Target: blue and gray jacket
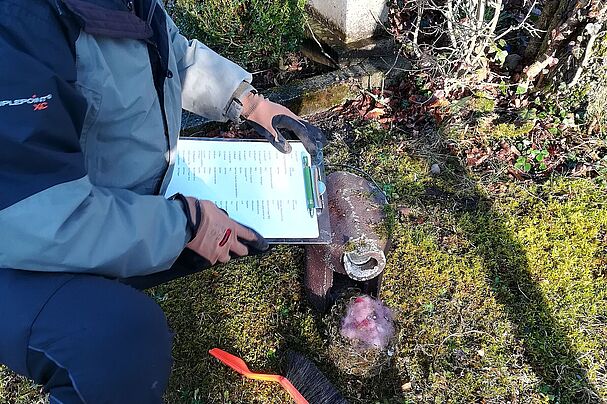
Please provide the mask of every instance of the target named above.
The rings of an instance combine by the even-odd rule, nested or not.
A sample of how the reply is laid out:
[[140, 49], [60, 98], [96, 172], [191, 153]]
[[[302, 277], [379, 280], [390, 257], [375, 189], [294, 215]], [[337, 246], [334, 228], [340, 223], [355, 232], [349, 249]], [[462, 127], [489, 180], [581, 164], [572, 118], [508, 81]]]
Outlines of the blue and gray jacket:
[[120, 278], [149, 274], [169, 268], [187, 243], [186, 219], [181, 203], [162, 197], [171, 175], [182, 107], [211, 120], [226, 121], [229, 114], [227, 109], [241, 83], [252, 81], [250, 74], [196, 40], [189, 41], [180, 34], [160, 3], [155, 0], [0, 0], [0, 267], [36, 271], [86, 272]]

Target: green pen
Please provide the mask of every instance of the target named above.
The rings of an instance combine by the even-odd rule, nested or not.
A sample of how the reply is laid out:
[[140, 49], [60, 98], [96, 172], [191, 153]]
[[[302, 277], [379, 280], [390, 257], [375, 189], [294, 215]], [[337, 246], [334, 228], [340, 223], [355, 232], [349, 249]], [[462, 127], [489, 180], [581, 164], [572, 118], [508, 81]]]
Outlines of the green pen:
[[302, 159], [304, 174], [304, 181], [306, 196], [306, 201], [308, 210], [311, 217], [315, 216], [314, 215], [315, 203], [314, 204], [312, 177], [311, 169], [309, 165], [309, 161], [307, 156], [302, 152]]

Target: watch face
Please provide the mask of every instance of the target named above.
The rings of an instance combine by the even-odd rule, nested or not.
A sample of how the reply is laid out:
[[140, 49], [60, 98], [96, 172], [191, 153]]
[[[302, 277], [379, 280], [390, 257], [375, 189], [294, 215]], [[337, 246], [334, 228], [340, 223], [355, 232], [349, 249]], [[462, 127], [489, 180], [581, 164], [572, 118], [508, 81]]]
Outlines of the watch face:
[[241, 115], [243, 108], [242, 102], [237, 98], [233, 98], [226, 112], [226, 116], [229, 120], [238, 124], [241, 123]]

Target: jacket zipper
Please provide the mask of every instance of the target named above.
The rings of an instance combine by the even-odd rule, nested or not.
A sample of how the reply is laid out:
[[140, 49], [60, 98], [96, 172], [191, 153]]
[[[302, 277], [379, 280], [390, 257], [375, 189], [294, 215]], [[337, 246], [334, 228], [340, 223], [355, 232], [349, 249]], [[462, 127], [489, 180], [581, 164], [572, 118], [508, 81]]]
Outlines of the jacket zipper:
[[[154, 191], [155, 194], [159, 194], [171, 163], [171, 155], [170, 151], [171, 147], [170, 142], [170, 138], [168, 126], [168, 121], [166, 115], [164, 99], [164, 82], [163, 87], [159, 89], [158, 94], [162, 117], [167, 150], [168, 162], [167, 160], [166, 165], [164, 171], [162, 175], [159, 179]], [[147, 40], [148, 43], [152, 45], [155, 51], [157, 56], [160, 63], [162, 62], [162, 57], [160, 53], [157, 45], [153, 41]]]

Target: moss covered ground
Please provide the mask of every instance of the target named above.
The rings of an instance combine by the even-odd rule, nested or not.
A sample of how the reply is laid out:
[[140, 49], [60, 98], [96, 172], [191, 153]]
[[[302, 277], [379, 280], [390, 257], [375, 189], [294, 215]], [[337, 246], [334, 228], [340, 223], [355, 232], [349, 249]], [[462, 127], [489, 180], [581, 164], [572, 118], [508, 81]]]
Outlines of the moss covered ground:
[[[605, 278], [607, 214], [604, 189], [601, 181], [554, 176], [540, 184], [507, 181], [490, 183], [469, 173], [440, 146], [442, 141], [440, 132], [412, 137], [401, 131], [378, 130], [370, 126], [337, 138], [329, 148], [338, 164], [352, 164], [364, 169], [389, 190], [397, 219], [393, 227], [393, 248], [384, 280], [383, 299], [400, 314], [400, 333], [393, 367], [376, 387], [366, 390], [367, 398], [361, 402], [462, 402], [600, 402], [607, 399], [605, 324], [607, 289]], [[439, 176], [430, 175], [429, 165], [438, 163], [443, 170]]]
[[[279, 372], [284, 351], [289, 348], [302, 352], [319, 366], [352, 403], [607, 403], [607, 168], [593, 179], [575, 178], [539, 169], [537, 164], [517, 181], [499, 159], [482, 160], [472, 149], [465, 167], [449, 146], [468, 150], [475, 146], [483, 154], [497, 142], [517, 145], [524, 157], [527, 149], [543, 149], [543, 138], [537, 141], [535, 121], [499, 122], [489, 118], [497, 102], [485, 96], [469, 97], [456, 112], [457, 103], [451, 105], [451, 112], [463, 115], [471, 102], [476, 126], [470, 129], [468, 123], [421, 131], [421, 128], [380, 128], [372, 123], [345, 122], [333, 116], [314, 117], [331, 137], [326, 152], [329, 169], [351, 166], [365, 171], [379, 183], [390, 198], [388, 229], [393, 236], [381, 297], [396, 312], [398, 330], [391, 364], [379, 376], [366, 380], [340, 373], [330, 361], [324, 316], [310, 310], [301, 284], [305, 256], [302, 248], [281, 246], [268, 255], [245, 259], [164, 285], [149, 292], [166, 312], [171, 328], [175, 331], [174, 362], [166, 403], [289, 403], [288, 395], [272, 384], [244, 380], [209, 356], [207, 350], [216, 346], [241, 356], [255, 371]], [[294, 50], [302, 37], [304, 0], [177, 0], [168, 3], [170, 11], [185, 35], [200, 38], [214, 49], [253, 70], [274, 66], [287, 51]], [[47, 400], [40, 387], [0, 367], [0, 402], [13, 404], [45, 403]], [[589, 144], [593, 152], [605, 146], [605, 137], [577, 143]], [[592, 97], [596, 112], [604, 115], [604, 97]], [[585, 162], [578, 149], [566, 162]], [[439, 164], [440, 174], [431, 174], [430, 165]], [[570, 141], [560, 128], [554, 136]]]
[[[604, 182], [553, 175], [541, 183], [507, 181], [490, 184], [470, 173], [442, 148], [441, 132], [412, 136], [401, 130], [381, 129], [370, 123], [355, 128], [330, 118], [317, 120], [320, 125], [330, 129], [331, 141], [326, 150], [329, 166], [350, 165], [364, 170], [382, 185], [390, 198], [390, 229], [394, 241], [384, 278], [382, 298], [397, 313], [398, 329], [395, 352], [390, 365], [379, 376], [365, 380], [339, 373], [329, 361], [324, 319], [309, 308], [302, 287], [304, 251], [297, 247], [278, 247], [268, 256], [245, 259], [156, 288], [150, 292], [166, 312], [175, 336], [174, 367], [166, 399], [168, 403], [289, 403], [288, 397], [275, 385], [243, 379], [207, 355], [210, 348], [219, 347], [241, 356], [253, 370], [277, 372], [285, 349], [296, 349], [315, 361], [352, 403], [565, 403], [600, 402], [607, 399], [607, 211]], [[0, 402], [16, 403], [44, 402], [38, 388], [0, 369]], [[441, 174], [432, 176], [428, 167], [438, 162]]]

